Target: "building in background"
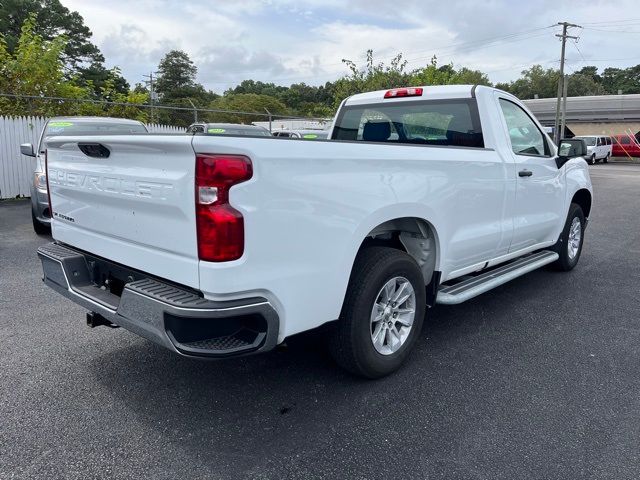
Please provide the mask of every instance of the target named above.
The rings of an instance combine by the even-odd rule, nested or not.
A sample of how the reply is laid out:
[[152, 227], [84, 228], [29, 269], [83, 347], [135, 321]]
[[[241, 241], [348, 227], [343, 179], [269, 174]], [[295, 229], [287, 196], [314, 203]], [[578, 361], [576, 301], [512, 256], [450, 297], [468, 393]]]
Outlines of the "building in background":
[[[629, 95], [611, 95], [572, 97], [567, 97], [567, 104], [566, 133], [571, 133], [564, 136], [597, 135], [638, 134], [640, 130], [640, 94], [633, 94]], [[537, 99], [525, 100], [523, 102], [544, 126], [553, 127], [556, 113], [556, 98]]]

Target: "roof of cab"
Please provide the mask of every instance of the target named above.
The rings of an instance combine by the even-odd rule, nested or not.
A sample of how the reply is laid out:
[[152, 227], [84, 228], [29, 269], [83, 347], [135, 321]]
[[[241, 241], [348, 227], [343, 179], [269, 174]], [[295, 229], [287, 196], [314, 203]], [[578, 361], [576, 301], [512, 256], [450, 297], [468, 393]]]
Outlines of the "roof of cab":
[[471, 98], [474, 85], [440, 85], [436, 86], [422, 86], [423, 92], [422, 96], [400, 97], [385, 99], [384, 94], [391, 89], [380, 90], [353, 95], [346, 100], [345, 105], [356, 105], [385, 102], [407, 102], [423, 100], [432, 100], [458, 98]]

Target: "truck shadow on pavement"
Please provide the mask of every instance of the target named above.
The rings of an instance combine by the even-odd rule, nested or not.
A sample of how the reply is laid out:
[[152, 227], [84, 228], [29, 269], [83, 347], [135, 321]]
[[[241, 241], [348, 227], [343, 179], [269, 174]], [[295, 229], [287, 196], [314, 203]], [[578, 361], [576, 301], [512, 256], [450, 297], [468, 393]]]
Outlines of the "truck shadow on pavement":
[[[461, 306], [431, 309], [415, 350], [404, 368], [389, 377], [375, 381], [362, 380], [342, 371], [331, 359], [321, 341], [315, 336], [296, 342], [289, 348], [249, 357], [212, 361], [186, 359], [140, 339], [127, 346], [93, 358], [89, 364], [98, 382], [123, 409], [173, 443], [187, 455], [199, 458], [206, 454], [209, 462], [222, 462], [231, 458], [246, 471], [256, 467], [268, 458], [277, 463], [280, 455], [290, 457], [299, 452], [312, 452], [352, 428], [357, 429], [393, 406], [399, 416], [404, 409], [412, 412], [408, 416], [424, 415], [423, 420], [440, 415], [450, 415], [453, 409], [467, 410], [469, 402], [479, 401], [488, 410], [504, 393], [504, 386], [478, 385], [477, 379], [486, 377], [486, 371], [502, 364], [512, 367], [528, 352], [524, 344], [533, 340], [530, 336], [515, 336], [510, 331], [521, 326], [517, 318], [526, 312], [518, 306], [517, 299], [530, 284], [548, 276], [548, 272], [534, 272], [527, 277]], [[510, 303], [512, 308], [505, 313], [504, 302]]]

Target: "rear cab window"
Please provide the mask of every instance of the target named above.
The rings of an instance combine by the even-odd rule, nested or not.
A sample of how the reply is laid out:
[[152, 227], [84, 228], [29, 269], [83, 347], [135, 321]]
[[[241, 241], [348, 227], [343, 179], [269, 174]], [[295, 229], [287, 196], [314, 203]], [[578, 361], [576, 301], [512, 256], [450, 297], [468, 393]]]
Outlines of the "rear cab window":
[[332, 139], [339, 140], [406, 144], [484, 148], [484, 141], [475, 99], [453, 99], [449, 100], [434, 100], [408, 101], [347, 106], [343, 107], [336, 121]]

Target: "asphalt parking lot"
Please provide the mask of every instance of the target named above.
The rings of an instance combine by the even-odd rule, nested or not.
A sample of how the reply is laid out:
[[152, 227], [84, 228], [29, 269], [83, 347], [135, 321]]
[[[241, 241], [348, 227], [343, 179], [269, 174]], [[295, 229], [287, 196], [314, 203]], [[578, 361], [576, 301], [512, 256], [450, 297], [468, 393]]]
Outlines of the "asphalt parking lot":
[[34, 235], [30, 222], [28, 201], [0, 202], [0, 478], [151, 479], [314, 478], [542, 479], [640, 479], [640, 165], [619, 164], [590, 166], [596, 198], [580, 264], [569, 274], [542, 269], [457, 307], [439, 306], [429, 311], [422, 337], [408, 364], [399, 372], [378, 382], [356, 379], [337, 368], [323, 349], [309, 340], [260, 356], [209, 363], [181, 358], [126, 331], [85, 327], [85, 311], [43, 286], [35, 249], [50, 239]]

